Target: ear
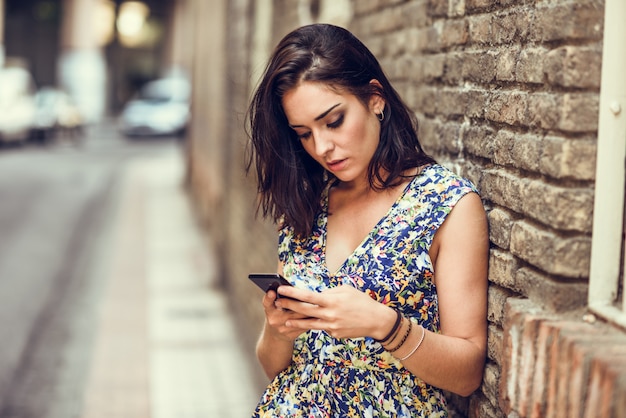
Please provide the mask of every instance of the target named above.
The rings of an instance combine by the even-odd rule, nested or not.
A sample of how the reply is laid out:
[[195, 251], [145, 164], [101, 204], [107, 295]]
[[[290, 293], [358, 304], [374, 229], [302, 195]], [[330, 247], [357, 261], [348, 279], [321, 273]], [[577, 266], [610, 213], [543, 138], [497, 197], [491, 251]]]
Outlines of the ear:
[[369, 109], [377, 115], [381, 113], [385, 109], [386, 102], [382, 95], [378, 91], [382, 93], [383, 89], [379, 81], [373, 78], [369, 83], [373, 86], [377, 93], [372, 94], [369, 100]]

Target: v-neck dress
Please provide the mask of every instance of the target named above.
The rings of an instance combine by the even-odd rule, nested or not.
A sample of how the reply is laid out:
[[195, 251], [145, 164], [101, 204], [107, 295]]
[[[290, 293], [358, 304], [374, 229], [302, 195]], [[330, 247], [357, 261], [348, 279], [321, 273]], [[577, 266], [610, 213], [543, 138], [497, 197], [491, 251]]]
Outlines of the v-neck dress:
[[[470, 182], [436, 163], [427, 167], [411, 181], [390, 209], [336, 272], [328, 272], [325, 260], [325, 251], [328, 209], [328, 189], [323, 193], [321, 210], [315, 220], [312, 235], [303, 239], [296, 238], [291, 228], [285, 227], [279, 232], [278, 258], [284, 265], [284, 276], [295, 286], [320, 292], [341, 285], [349, 285], [367, 293], [376, 300], [402, 312], [410, 320], [433, 332], [439, 332], [438, 300], [433, 278], [434, 271], [428, 252], [435, 234], [457, 202], [465, 195], [476, 190]], [[308, 331], [296, 338], [291, 364], [271, 381], [261, 398], [253, 416], [278, 418], [297, 417], [447, 417], [445, 398], [441, 390], [427, 384], [407, 370], [399, 361], [372, 338], [335, 339], [323, 331]]]

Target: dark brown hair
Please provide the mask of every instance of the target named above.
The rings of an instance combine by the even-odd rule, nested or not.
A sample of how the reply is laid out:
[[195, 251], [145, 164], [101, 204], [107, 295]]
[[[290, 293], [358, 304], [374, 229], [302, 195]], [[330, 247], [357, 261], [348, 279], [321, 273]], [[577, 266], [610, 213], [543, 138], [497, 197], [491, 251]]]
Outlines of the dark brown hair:
[[[282, 106], [283, 95], [303, 81], [321, 82], [336, 90], [354, 94], [365, 106], [374, 93], [385, 99], [384, 119], [381, 125], [380, 142], [369, 166], [369, 182], [373, 188], [382, 189], [396, 185], [403, 179], [403, 173], [408, 169], [435, 162], [422, 149], [417, 137], [417, 122], [413, 114], [390, 84], [379, 63], [367, 47], [346, 29], [327, 24], [315, 24], [301, 27], [286, 35], [277, 46], [271, 57], [249, 107], [247, 117], [251, 148], [248, 149], [246, 172], [254, 165], [258, 181], [259, 207], [264, 217], [271, 217], [275, 222], [282, 219], [285, 224], [292, 227], [297, 236], [306, 236], [311, 232], [313, 221], [320, 208], [321, 193], [328, 182], [335, 178], [307, 154], [288, 122]], [[369, 82], [376, 79], [381, 86]]]

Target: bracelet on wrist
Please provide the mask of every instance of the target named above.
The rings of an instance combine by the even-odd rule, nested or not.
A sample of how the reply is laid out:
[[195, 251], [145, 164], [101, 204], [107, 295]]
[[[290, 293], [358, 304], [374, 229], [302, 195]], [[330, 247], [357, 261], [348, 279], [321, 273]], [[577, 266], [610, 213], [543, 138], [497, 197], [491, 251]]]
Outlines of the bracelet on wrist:
[[417, 344], [408, 354], [401, 358], [398, 359], [401, 361], [403, 361], [407, 359], [413, 355], [419, 348], [424, 340], [426, 332], [425, 328], [424, 327], [420, 327], [422, 330], [422, 334], [420, 339]]
[[384, 343], [390, 340], [395, 334], [399, 329], [400, 326], [402, 322], [402, 314], [398, 311], [396, 309], [396, 320], [392, 328], [388, 334], [382, 339], [376, 339], [374, 340], [380, 343]]
[[408, 320], [408, 326], [406, 331], [403, 337], [399, 343], [394, 347], [393, 348], [389, 348], [388, 351], [393, 353], [402, 347], [406, 341], [411, 332], [413, 324], [411, 320], [409, 318]]

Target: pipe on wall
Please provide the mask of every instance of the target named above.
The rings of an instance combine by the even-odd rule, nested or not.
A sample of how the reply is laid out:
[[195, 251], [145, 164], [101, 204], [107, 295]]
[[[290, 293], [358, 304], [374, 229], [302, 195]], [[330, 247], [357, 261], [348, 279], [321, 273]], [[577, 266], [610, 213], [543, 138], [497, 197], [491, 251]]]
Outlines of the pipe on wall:
[[624, 204], [626, 169], [626, 52], [623, 47], [626, 43], [626, 2], [622, 0], [605, 0], [605, 15], [599, 115], [594, 212], [589, 294], [588, 299], [590, 308], [601, 315], [626, 327], [626, 299], [621, 307], [615, 306], [619, 287], [620, 275], [623, 249], [624, 215]]

